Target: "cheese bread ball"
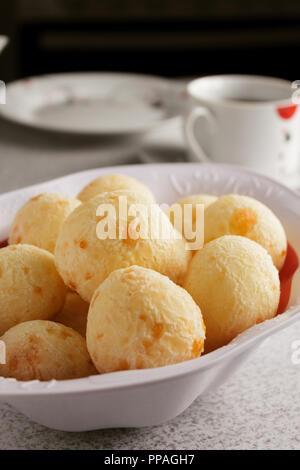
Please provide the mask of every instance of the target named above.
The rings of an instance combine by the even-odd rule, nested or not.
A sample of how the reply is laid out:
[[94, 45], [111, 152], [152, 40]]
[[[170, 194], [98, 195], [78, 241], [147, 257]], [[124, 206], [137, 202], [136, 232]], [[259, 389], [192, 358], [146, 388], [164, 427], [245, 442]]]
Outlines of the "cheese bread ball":
[[[194, 195], [188, 196], [176, 202], [175, 204], [178, 204], [183, 207], [186, 204], [190, 204], [194, 205], [199, 204], [203, 204], [205, 209], [210, 205], [216, 201], [218, 199], [217, 196], [212, 195], [208, 194], [198, 194]], [[175, 205], [173, 204], [170, 209]]]
[[54, 253], [57, 236], [62, 225], [68, 216], [81, 202], [75, 198], [65, 196], [55, 193], [44, 193], [30, 199], [19, 211], [16, 216], [12, 225], [9, 238], [9, 244], [17, 244], [21, 243], [34, 245]]
[[[167, 217], [156, 204], [145, 204], [141, 207], [147, 212], [132, 218], [130, 214], [131, 209], [136, 209], [135, 205], [140, 199], [140, 194], [128, 191], [119, 191], [110, 193], [103, 193], [78, 207], [68, 218], [61, 230], [57, 242], [55, 256], [56, 266], [66, 285], [78, 293], [85, 301], [90, 302], [93, 294], [101, 282], [114, 270], [127, 267], [135, 264], [153, 269], [166, 275], [177, 283], [182, 283], [191, 257], [190, 251], [186, 249], [185, 242], [175, 230]], [[168, 233], [168, 237], [134, 238], [133, 228], [137, 218], [141, 221], [139, 226], [148, 226], [149, 230], [154, 225], [161, 226]], [[99, 238], [99, 226], [105, 227], [116, 227], [116, 231], [104, 240]], [[96, 215], [98, 207], [110, 207], [112, 211], [105, 211], [105, 216]], [[123, 215], [119, 213], [120, 199], [128, 204]]]
[[264, 247], [271, 256], [276, 267], [279, 271], [284, 264], [287, 248], [287, 242], [286, 235], [281, 223], [272, 211], [262, 203], [250, 197], [234, 194], [221, 196], [216, 202], [209, 206], [205, 212], [205, 243], [224, 235], [240, 235], [252, 239]]
[[136, 266], [114, 271], [99, 287], [94, 294], [88, 315], [87, 336], [87, 343], [89, 352], [97, 370], [101, 373], [132, 369], [143, 369], [163, 366], [188, 360], [198, 357], [203, 350], [205, 335], [205, 330], [200, 309], [195, 303], [190, 295], [182, 288], [173, 283], [170, 279], [152, 270]]
[[88, 353], [85, 340], [80, 334], [70, 328], [52, 321], [40, 320], [35, 320], [22, 323], [8, 330], [1, 338], [6, 347], [6, 365], [0, 365], [0, 376], [14, 378], [21, 381], [29, 381], [33, 380], [48, 381], [54, 379], [59, 380], [74, 379], [97, 374]]
[[150, 190], [146, 186], [135, 179], [131, 177], [119, 174], [107, 174], [94, 180], [85, 187], [78, 195], [78, 199], [85, 202], [100, 194], [104, 192], [113, 192], [117, 190], [127, 190], [139, 192], [143, 194], [151, 203], [155, 202], [154, 196]]
[[280, 290], [279, 276], [270, 256], [265, 249], [255, 242], [244, 237], [230, 235], [221, 237], [209, 243], [196, 253], [192, 260], [183, 286], [191, 295], [202, 311], [204, 321], [207, 329], [205, 347], [206, 353], [229, 343], [238, 334], [257, 323], [262, 322], [275, 316], [279, 302]]
[[73, 329], [85, 337], [86, 333], [87, 317], [89, 308], [89, 304], [82, 300], [78, 294], [72, 292], [68, 292], [66, 298], [65, 303], [62, 309], [53, 319], [53, 321], [63, 324]]
[[31, 245], [12, 245], [0, 250], [0, 335], [13, 326], [24, 321], [40, 319], [49, 319], [55, 315], [60, 311], [64, 304], [66, 292], [66, 288], [55, 267], [54, 261], [54, 257], [51, 253]]
[[[183, 216], [181, 220], [182, 224], [178, 227], [176, 226], [177, 230], [184, 234], [184, 230], [185, 218], [190, 216], [190, 211], [186, 211], [184, 208], [185, 205], [191, 205], [191, 218], [192, 216], [191, 222], [192, 230], [195, 231], [197, 227], [196, 226], [196, 216], [197, 218], [196, 205], [201, 203], [204, 207], [204, 210], [210, 205], [216, 201], [217, 197], [213, 195], [205, 194], [198, 194], [196, 195], [192, 195], [180, 200], [171, 206], [167, 213], [166, 213], [170, 220], [174, 226], [174, 222], [176, 211], [176, 207], [179, 206], [183, 212], [182, 214]], [[194, 241], [193, 239], [189, 241]]]

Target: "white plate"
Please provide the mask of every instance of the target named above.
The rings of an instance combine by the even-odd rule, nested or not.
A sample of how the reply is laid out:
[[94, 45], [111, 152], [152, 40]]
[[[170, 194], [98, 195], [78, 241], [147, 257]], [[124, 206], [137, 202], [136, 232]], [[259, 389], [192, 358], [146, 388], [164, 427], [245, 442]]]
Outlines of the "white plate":
[[7, 105], [0, 108], [1, 114], [10, 120], [37, 128], [47, 130], [86, 134], [127, 134], [142, 133], [165, 120], [178, 114], [178, 102], [180, 95], [178, 88], [172, 81], [157, 77], [122, 73], [93, 73], [76, 73], [52, 75], [24, 79], [7, 85]]
[[[285, 313], [251, 328], [239, 336], [230, 344], [200, 358], [174, 365], [154, 369], [118, 372], [75, 380], [42, 382], [19, 382], [14, 379], [0, 379], [0, 399], [12, 405], [35, 421], [52, 428], [69, 431], [80, 431], [111, 427], [136, 427], [160, 424], [176, 416], [188, 407], [196, 397], [220, 385], [265, 338], [300, 319], [300, 276], [298, 271], [294, 278], [290, 306]], [[284, 224], [290, 243], [300, 255], [300, 195], [267, 178], [233, 166], [205, 164], [179, 163], [175, 164], [127, 166], [86, 171], [6, 194], [0, 196], [0, 239], [6, 238], [16, 210], [30, 197], [44, 191], [59, 191], [66, 194], [75, 195], [86, 184], [97, 176], [110, 172], [119, 172], [130, 175], [149, 185], [157, 197], [158, 202], [170, 203], [185, 195], [200, 192], [214, 193], [218, 195], [233, 192], [254, 196], [274, 210]]]

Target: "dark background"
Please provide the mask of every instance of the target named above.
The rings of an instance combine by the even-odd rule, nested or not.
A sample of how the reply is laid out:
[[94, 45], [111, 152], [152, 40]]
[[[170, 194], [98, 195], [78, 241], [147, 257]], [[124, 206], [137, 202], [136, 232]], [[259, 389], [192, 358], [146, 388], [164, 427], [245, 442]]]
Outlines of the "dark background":
[[6, 81], [25, 76], [55, 72], [88, 70], [109, 71], [125, 71], [156, 74], [167, 76], [188, 76], [221, 73], [245, 73], [270, 75], [294, 80], [300, 78], [299, 64], [300, 46], [300, 0], [294, 0], [247, 0], [98, 0], [0, 0], [0, 33], [8, 33], [11, 38], [11, 45], [0, 58], [0, 78]]

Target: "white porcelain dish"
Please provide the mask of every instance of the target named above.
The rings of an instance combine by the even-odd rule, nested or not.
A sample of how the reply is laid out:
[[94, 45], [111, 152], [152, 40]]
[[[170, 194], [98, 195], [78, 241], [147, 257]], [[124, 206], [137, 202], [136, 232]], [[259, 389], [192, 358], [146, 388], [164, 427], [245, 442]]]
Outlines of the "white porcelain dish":
[[48, 75], [23, 79], [7, 85], [7, 95], [6, 106], [2, 107], [0, 111], [3, 116], [18, 123], [45, 130], [85, 134], [110, 135], [123, 135], [143, 133], [165, 120], [175, 116], [179, 113], [178, 103], [181, 94], [177, 86], [172, 81], [158, 77], [143, 75], [120, 73], [98, 73], [76, 73]]
[[[217, 387], [226, 380], [229, 376], [266, 337], [300, 320], [300, 276], [298, 270], [294, 278], [290, 305], [285, 313], [252, 328], [240, 335], [230, 344], [200, 358], [175, 365], [148, 370], [126, 371], [68, 381], [32, 382], [19, 382], [13, 379], [0, 379], [0, 400], [7, 402], [35, 421], [51, 428], [68, 431], [81, 431], [112, 427], [137, 427], [155, 425], [166, 422], [186, 409], [196, 397]], [[300, 255], [300, 195], [267, 178], [233, 166], [208, 164], [176, 163], [174, 164], [126, 166], [86, 171], [20, 190], [0, 195], [0, 239], [5, 239], [16, 210], [30, 197], [44, 191], [59, 191], [66, 194], [75, 195], [84, 185], [97, 176], [110, 172], [120, 172], [137, 178], [148, 185], [156, 195], [158, 202], [170, 203], [185, 195], [200, 192], [209, 192], [217, 194], [236, 192], [253, 196], [265, 203], [276, 212], [286, 228], [289, 241]]]

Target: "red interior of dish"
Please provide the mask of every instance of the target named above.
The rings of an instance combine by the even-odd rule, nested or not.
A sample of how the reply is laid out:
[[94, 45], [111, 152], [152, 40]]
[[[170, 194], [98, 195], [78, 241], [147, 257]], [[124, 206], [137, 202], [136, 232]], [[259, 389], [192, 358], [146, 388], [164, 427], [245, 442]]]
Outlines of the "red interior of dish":
[[1, 242], [0, 243], [0, 248], [3, 248], [7, 246], [8, 244], [8, 240], [6, 240]]
[[290, 297], [293, 277], [299, 265], [299, 260], [297, 254], [293, 248], [289, 243], [288, 243], [287, 254], [284, 265], [279, 273], [281, 290], [280, 300], [278, 308], [277, 314], [281, 314], [286, 310]]
[[[281, 294], [277, 314], [281, 314], [285, 311], [289, 301], [291, 292], [292, 280], [295, 273], [299, 265], [299, 260], [297, 255], [295, 251], [292, 246], [288, 244], [286, 260], [279, 274], [280, 280], [281, 290]], [[0, 248], [4, 248], [8, 245], [8, 241], [7, 240], [0, 242]]]

